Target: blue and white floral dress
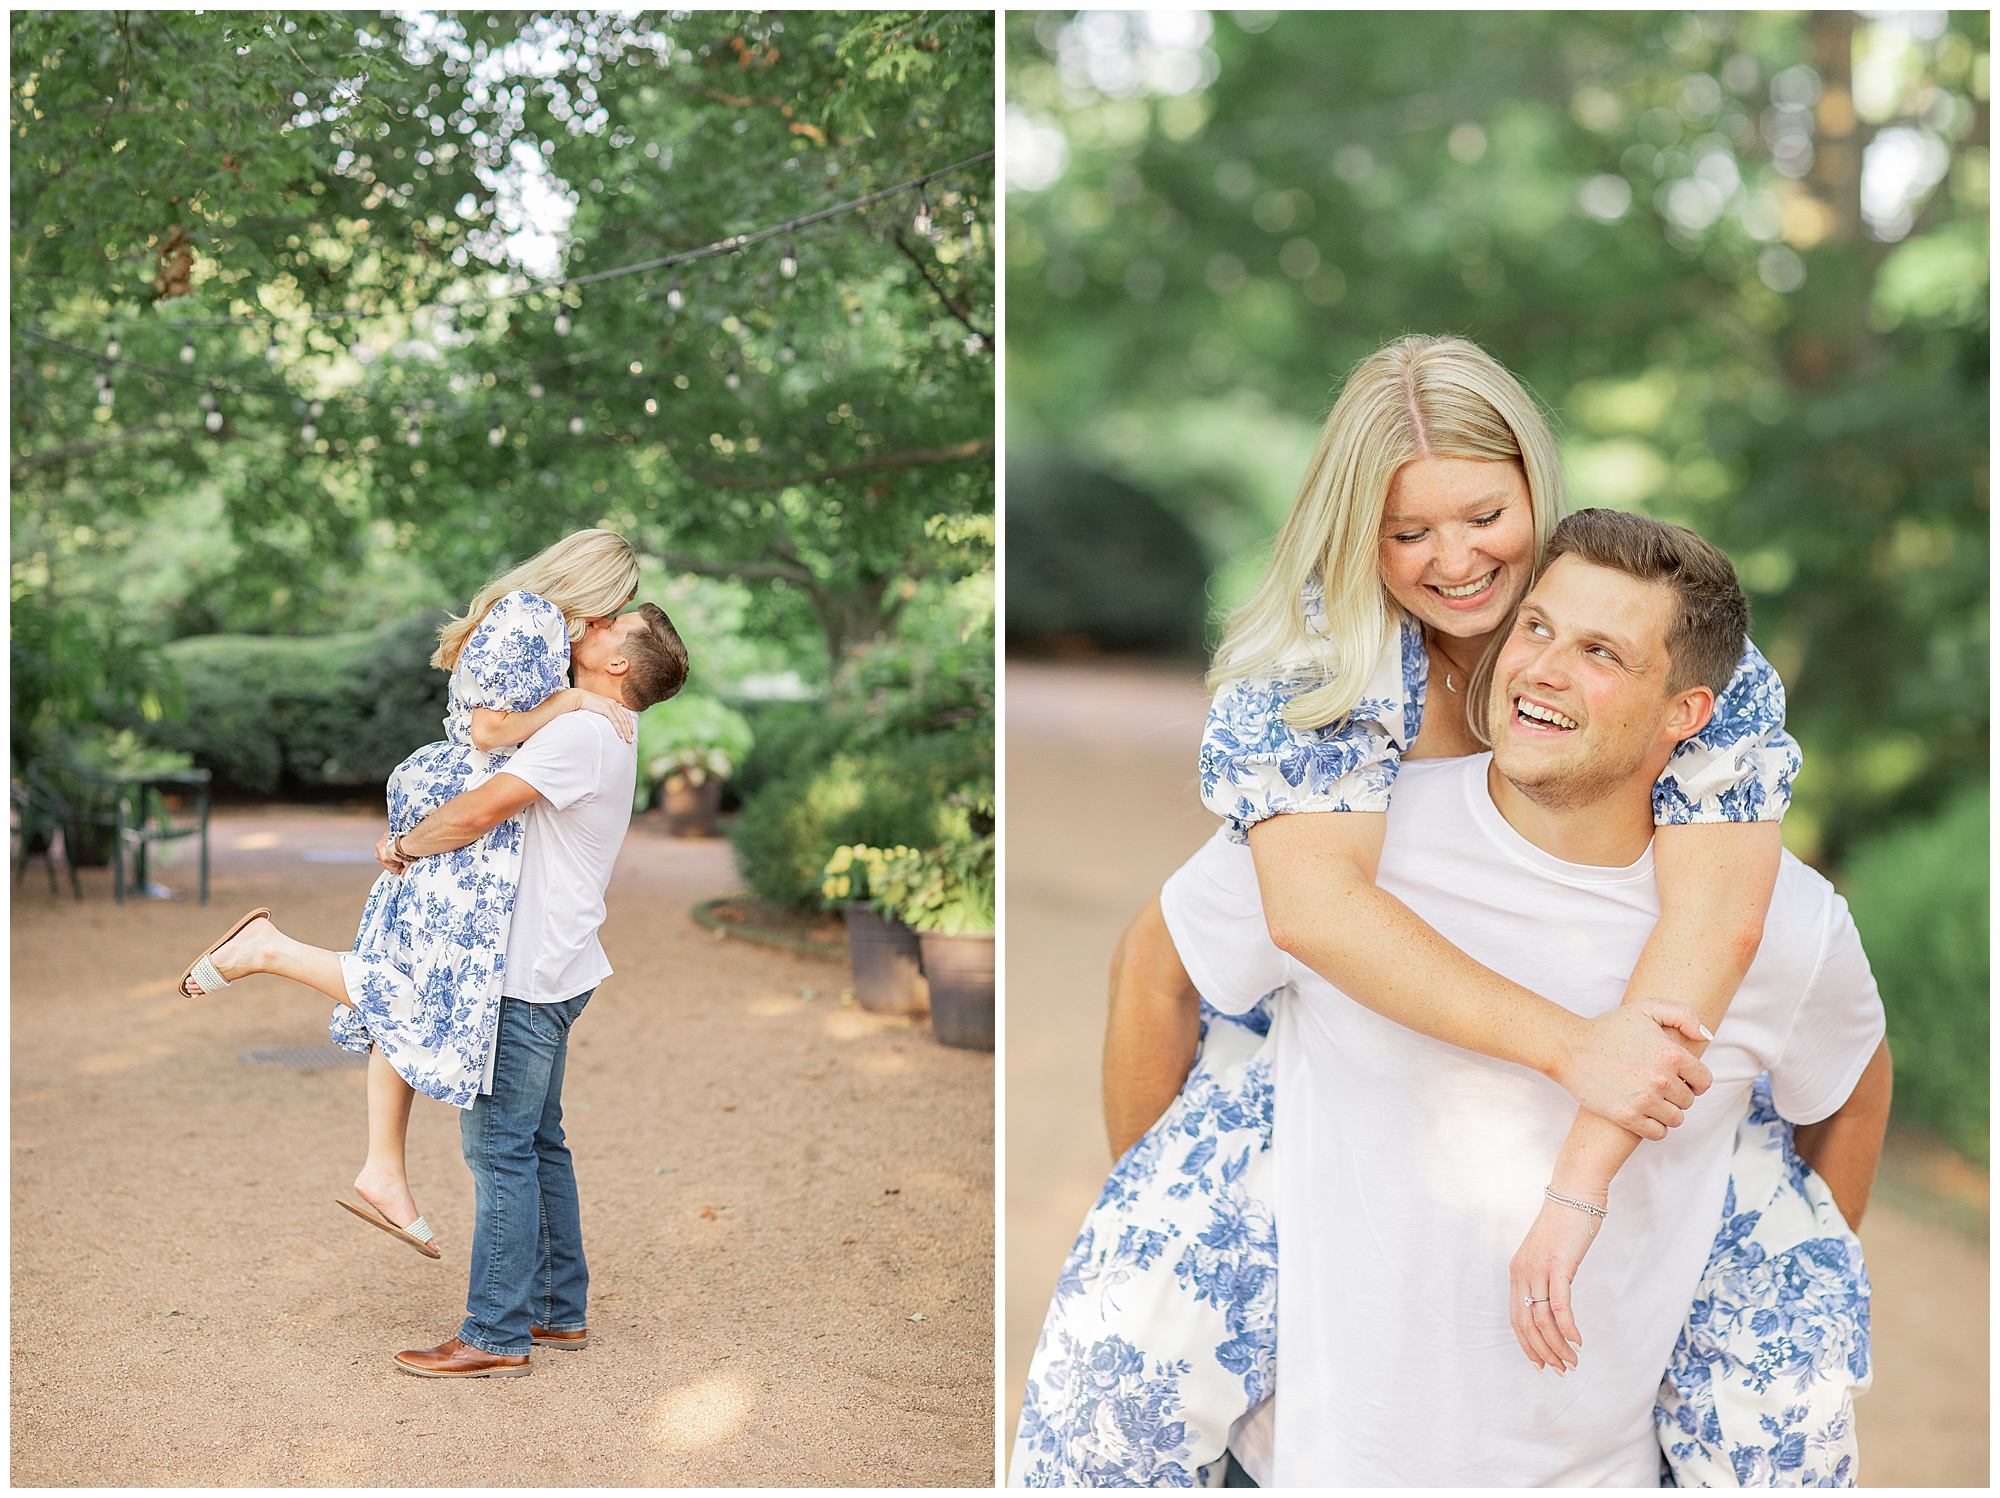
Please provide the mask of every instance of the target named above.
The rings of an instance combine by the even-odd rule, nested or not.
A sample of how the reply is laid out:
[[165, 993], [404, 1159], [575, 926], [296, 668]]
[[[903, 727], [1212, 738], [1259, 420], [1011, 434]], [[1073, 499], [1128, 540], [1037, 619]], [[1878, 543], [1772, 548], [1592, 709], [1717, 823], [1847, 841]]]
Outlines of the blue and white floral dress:
[[[384, 872], [370, 891], [353, 950], [340, 958], [352, 1007], [335, 1005], [329, 1027], [333, 1043], [358, 1052], [374, 1044], [414, 1089], [460, 1108], [470, 1108], [488, 1072], [522, 852], [523, 820], [517, 814], [461, 849], [415, 860], [402, 876]], [[485, 752], [472, 746], [469, 729], [475, 708], [528, 712], [568, 685], [569, 636], [561, 611], [535, 594], [519, 590], [500, 598], [466, 640], [449, 681], [447, 739], [419, 749], [396, 768], [387, 785], [391, 832], [407, 833], [429, 812], [489, 779], [511, 759], [515, 746]]]
[[[1063, 1268], [1029, 1374], [1010, 1472], [1016, 1486], [1218, 1486], [1231, 1427], [1276, 1388], [1277, 1251], [1271, 1170], [1273, 990], [1245, 1014], [1202, 1005], [1198, 1057], [1177, 1099], [1115, 1166]], [[1736, 1143], [1725, 1216], [1657, 1402], [1665, 1485], [1853, 1485], [1852, 1398], [1868, 1388], [1868, 1286], [1859, 1248], [1822, 1181], [1803, 1166], [1761, 1080]], [[1217, 695], [1201, 748], [1202, 796], [1239, 842], [1261, 818], [1284, 811], [1386, 810], [1401, 757], [1420, 730], [1429, 666], [1418, 626], [1404, 619], [1379, 657], [1357, 710], [1335, 727], [1295, 731], [1280, 716], [1297, 684], [1238, 682]], [[1753, 645], [1748, 647], [1706, 730], [1679, 748], [1654, 789], [1657, 824], [1781, 819], [1801, 757], [1783, 728], [1783, 684]]]

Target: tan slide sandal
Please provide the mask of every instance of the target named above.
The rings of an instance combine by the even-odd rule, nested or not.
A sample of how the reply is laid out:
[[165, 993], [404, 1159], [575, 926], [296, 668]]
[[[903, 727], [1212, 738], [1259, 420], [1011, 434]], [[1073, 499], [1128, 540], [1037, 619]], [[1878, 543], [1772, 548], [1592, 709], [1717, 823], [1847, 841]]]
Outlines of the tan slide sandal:
[[247, 913], [185, 969], [175, 989], [184, 997], [188, 978], [193, 977], [203, 996], [209, 996], [231, 985], [229, 980], [224, 980], [209, 958], [256, 919], [270, 917], [269, 907], [259, 907]]
[[433, 1243], [434, 1235], [421, 1215], [406, 1228], [396, 1226], [372, 1207], [357, 1204], [336, 1196], [335, 1203], [370, 1224], [404, 1241], [431, 1259], [441, 1259], [441, 1253]]

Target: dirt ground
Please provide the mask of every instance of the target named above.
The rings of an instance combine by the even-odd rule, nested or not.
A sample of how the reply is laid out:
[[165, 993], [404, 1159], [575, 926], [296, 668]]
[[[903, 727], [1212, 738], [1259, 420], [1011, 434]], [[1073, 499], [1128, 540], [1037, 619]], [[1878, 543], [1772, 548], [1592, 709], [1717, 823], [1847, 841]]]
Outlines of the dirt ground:
[[[212, 902], [112, 904], [108, 875], [86, 872], [85, 903], [51, 895], [38, 867], [13, 897], [11, 1478], [18, 1485], [195, 1486], [988, 1485], [993, 1462], [993, 1058], [938, 1047], [925, 1029], [842, 1006], [846, 965], [718, 938], [689, 921], [689, 907], [735, 886], [728, 847], [634, 828], [614, 876], [603, 940], [616, 970], [575, 1026], [565, 1095], [591, 1267], [591, 1347], [580, 1353], [537, 1350], [529, 1379], [434, 1382], [397, 1373], [391, 1355], [455, 1336], [463, 1314], [473, 1201], [454, 1109], [419, 1097], [411, 1134], [411, 1179], [445, 1252], [435, 1263], [335, 1208], [365, 1149], [362, 1070], [276, 1070], [239, 1061], [251, 1049], [325, 1044], [327, 1000], [273, 977], [204, 1001], [175, 994], [178, 971], [244, 908], [269, 903], [286, 931], [338, 949], [348, 946], [374, 867], [329, 861], [370, 847], [379, 818], [307, 807], [218, 814]], [[191, 859], [164, 876], [191, 889]]]
[[[1006, 1428], [1009, 1444], [1032, 1351], [1060, 1265], [1110, 1165], [1098, 1103], [1106, 969], [1117, 935], [1172, 870], [1212, 832], [1217, 822], [1199, 806], [1194, 767], [1207, 700], [1193, 674], [1115, 667], [1061, 667], [1010, 662], [1007, 675], [1006, 805]], [[1857, 1404], [1862, 1482], [1870, 1486], [1986, 1486], [1988, 1481], [1989, 1293], [1986, 1174], [1916, 1137], [1893, 1135], [1861, 1234], [1873, 1287], [1874, 1389]]]

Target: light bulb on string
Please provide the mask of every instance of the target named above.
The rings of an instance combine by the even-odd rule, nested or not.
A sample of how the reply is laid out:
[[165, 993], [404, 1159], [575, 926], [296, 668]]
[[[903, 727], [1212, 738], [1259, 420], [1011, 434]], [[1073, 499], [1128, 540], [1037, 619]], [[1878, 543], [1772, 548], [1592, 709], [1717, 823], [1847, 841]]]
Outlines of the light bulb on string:
[[557, 314], [553, 322], [553, 329], [558, 336], [566, 336], [571, 332], [572, 322], [566, 311]]
[[264, 354], [266, 361], [275, 369], [281, 361], [282, 353], [274, 328], [267, 336], [267, 344]]
[[111, 372], [108, 367], [99, 371], [96, 377], [97, 399], [100, 406], [109, 407], [114, 404], [115, 396], [113, 389]]
[[496, 448], [502, 445], [505, 439], [505, 428], [496, 416], [492, 421], [488, 436], [489, 445]]
[[180, 361], [187, 365], [193, 363], [196, 357], [196, 351], [191, 335], [184, 335], [184, 341], [179, 354]]
[[920, 191], [919, 203], [913, 223], [914, 232], [921, 236], [928, 237], [932, 230], [932, 219], [926, 193]]
[[220, 432], [223, 424], [223, 419], [212, 391], [204, 391], [201, 397], [200, 403], [205, 412], [204, 423], [205, 429], [212, 434]]
[[741, 383], [740, 375], [732, 370], [726, 377], [724, 382], [727, 388], [733, 391], [739, 388]]
[[114, 333], [108, 340], [105, 353], [107, 359], [115, 360], [119, 357], [120, 343]]
[[307, 408], [307, 418], [301, 429], [301, 440], [310, 445], [317, 439], [316, 418], [323, 412], [323, 402], [312, 401]]
[[779, 268], [782, 276], [787, 279], [795, 278], [798, 267], [795, 246], [789, 233], [786, 242], [785, 252], [780, 262]]
[[530, 385], [528, 393], [532, 399], [541, 400], [545, 393], [543, 385], [539, 382], [535, 382]]
[[571, 435], [578, 436], [583, 434], [585, 427], [585, 420], [580, 410], [573, 411], [568, 424]]
[[658, 414], [659, 404], [657, 391], [649, 391], [644, 404], [644, 408], [648, 415]]
[[684, 309], [686, 302], [685, 297], [679, 286], [677, 278], [672, 278], [670, 282], [670, 287], [667, 296], [667, 302], [670, 308], [677, 312]]
[[422, 440], [418, 421], [412, 416], [408, 422], [406, 436], [407, 445], [414, 448], [420, 446]]

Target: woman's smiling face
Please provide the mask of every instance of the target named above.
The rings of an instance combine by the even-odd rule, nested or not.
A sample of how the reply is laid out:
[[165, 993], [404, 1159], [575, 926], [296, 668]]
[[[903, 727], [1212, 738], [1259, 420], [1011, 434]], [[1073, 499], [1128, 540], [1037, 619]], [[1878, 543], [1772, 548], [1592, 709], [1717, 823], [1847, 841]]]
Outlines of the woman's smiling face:
[[1529, 489], [1520, 466], [1515, 462], [1426, 457], [1402, 465], [1391, 484], [1379, 531], [1379, 571], [1390, 594], [1404, 610], [1442, 634], [1462, 639], [1487, 635], [1505, 623], [1529, 584], [1534, 564], [1535, 533]]

